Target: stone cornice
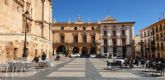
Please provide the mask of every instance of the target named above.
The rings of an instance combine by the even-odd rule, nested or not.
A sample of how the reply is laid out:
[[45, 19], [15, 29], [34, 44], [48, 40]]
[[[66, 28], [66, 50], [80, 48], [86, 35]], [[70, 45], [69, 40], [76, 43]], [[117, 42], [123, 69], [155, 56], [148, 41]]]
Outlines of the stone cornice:
[[53, 24], [46, 21], [39, 20], [35, 20], [36, 23], [40, 23], [41, 24], [45, 23], [51, 25]]
[[[24, 36], [24, 33], [0, 33], [0, 36], [7, 36], [5, 35], [12, 36]], [[43, 37], [38, 36], [34, 34], [27, 34], [27, 37], [29, 35], [30, 36], [34, 36], [45, 40], [48, 41], [53, 42], [51, 40], [43, 38]]]
[[24, 7], [24, 0], [14, 0], [16, 3], [22, 7]]

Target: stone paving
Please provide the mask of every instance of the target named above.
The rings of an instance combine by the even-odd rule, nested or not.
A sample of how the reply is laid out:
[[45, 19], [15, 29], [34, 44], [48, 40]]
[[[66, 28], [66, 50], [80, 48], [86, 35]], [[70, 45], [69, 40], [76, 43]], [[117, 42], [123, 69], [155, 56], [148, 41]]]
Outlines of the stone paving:
[[165, 80], [165, 77], [161, 77], [157, 76], [153, 77], [150, 72], [143, 72], [143, 69], [136, 68], [134, 69], [129, 69], [113, 71], [109, 70], [105, 70], [106, 66], [106, 62], [105, 59], [87, 58], [69, 58], [65, 60], [67, 61], [54, 61], [54, 65], [53, 66], [46, 69], [45, 70], [28, 72], [6, 73], [0, 73], [0, 80]]

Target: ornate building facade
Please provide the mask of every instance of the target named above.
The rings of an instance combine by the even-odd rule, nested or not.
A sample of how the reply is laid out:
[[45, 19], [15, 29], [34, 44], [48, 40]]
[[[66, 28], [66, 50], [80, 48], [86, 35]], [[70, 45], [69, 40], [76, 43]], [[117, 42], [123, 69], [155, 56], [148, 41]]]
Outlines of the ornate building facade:
[[99, 24], [97, 23], [86, 22], [86, 23], [81, 21], [81, 17], [78, 17], [77, 22], [69, 22], [71, 21], [65, 22], [57, 22], [53, 24], [53, 29], [52, 27], [53, 31], [54, 41], [54, 50], [56, 53], [61, 52], [66, 52], [67, 54], [82, 53], [81, 55], [83, 56], [87, 56], [88, 54], [89, 53], [96, 54], [97, 51], [98, 53], [98, 51], [97, 47], [98, 49], [99, 32]]
[[165, 49], [164, 44], [165, 46], [165, 19], [163, 19], [159, 21], [154, 23], [155, 24], [152, 24], [149, 26], [141, 30], [140, 29], [141, 37], [141, 56], [147, 58], [165, 58]]
[[100, 31], [101, 47], [101, 53], [103, 53], [108, 56], [111, 57], [118, 57], [123, 58], [131, 56], [134, 56], [131, 54], [135, 53], [133, 51], [133, 44], [134, 32], [133, 34], [134, 30], [134, 23], [136, 22], [117, 22], [116, 19], [111, 18], [113, 17], [106, 17], [102, 22], [101, 20]]
[[[53, 39], [51, 27], [52, 25], [52, 1], [50, 0], [2, 0], [0, 4], [0, 55], [1, 59], [11, 60], [16, 59], [22, 58], [24, 51], [23, 53], [25, 38], [25, 31], [27, 34], [27, 41], [25, 44], [27, 45], [26, 48], [25, 54], [28, 60], [32, 58], [36, 55], [41, 56], [42, 52], [48, 53], [47, 54], [48, 57], [52, 52], [52, 39]], [[25, 12], [27, 12], [29, 13], [28, 17], [25, 16]], [[26, 27], [26, 32], [25, 30]]]
[[64, 52], [68, 54], [80, 53], [83, 56], [93, 54], [100, 54], [98, 53], [105, 54], [111, 56], [116, 56], [124, 58], [124, 57], [131, 56], [132, 50], [133, 44], [132, 46], [133, 34], [133, 28], [134, 22], [118, 22], [114, 19], [111, 17], [106, 17], [103, 21], [95, 22], [83, 22], [81, 21], [81, 17], [78, 17], [77, 22], [69, 22], [71, 21], [65, 22], [57, 22], [53, 24], [53, 28], [54, 44], [54, 50], [56, 53], [60, 52]]

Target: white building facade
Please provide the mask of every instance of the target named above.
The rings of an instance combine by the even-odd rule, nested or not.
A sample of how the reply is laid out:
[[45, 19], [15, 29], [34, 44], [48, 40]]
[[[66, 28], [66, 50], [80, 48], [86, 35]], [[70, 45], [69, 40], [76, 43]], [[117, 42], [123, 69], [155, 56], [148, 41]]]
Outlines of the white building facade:
[[118, 22], [114, 19], [113, 18], [108, 16], [109, 17], [106, 17], [102, 22], [101, 20], [100, 31], [100, 39], [101, 53], [107, 55], [107, 57], [119, 57], [123, 58], [132, 56], [133, 52], [134, 52], [133, 45], [134, 30], [134, 26], [135, 22]]

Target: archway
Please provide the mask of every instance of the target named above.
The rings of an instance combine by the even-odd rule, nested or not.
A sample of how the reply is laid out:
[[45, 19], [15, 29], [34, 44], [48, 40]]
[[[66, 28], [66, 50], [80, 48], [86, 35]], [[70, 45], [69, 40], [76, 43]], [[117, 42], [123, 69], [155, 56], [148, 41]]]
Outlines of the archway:
[[56, 52], [58, 54], [65, 54], [66, 52], [66, 47], [63, 45], [59, 45], [61, 46], [57, 47]]
[[97, 50], [95, 46], [93, 47], [91, 47], [90, 50], [90, 54], [96, 54], [97, 53], [96, 50]]
[[81, 51], [81, 57], [89, 57], [88, 50], [88, 48], [87, 47], [83, 47]]
[[73, 54], [75, 54], [79, 53], [79, 48], [78, 47], [74, 47], [72, 51]]

